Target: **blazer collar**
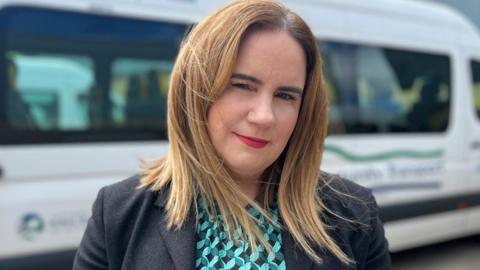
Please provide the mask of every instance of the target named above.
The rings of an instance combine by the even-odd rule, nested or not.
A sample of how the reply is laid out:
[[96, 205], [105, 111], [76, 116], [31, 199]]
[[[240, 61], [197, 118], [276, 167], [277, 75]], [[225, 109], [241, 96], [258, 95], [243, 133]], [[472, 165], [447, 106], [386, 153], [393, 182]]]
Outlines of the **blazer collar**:
[[187, 219], [181, 228], [177, 229], [167, 229], [167, 218], [166, 211], [164, 211], [168, 197], [168, 192], [163, 189], [159, 191], [155, 204], [161, 210], [161, 218], [159, 224], [159, 230], [175, 266], [175, 269], [182, 270], [195, 270], [195, 247], [196, 243], [195, 224], [194, 210], [191, 209]]
[[[168, 230], [167, 228], [166, 211], [161, 211], [161, 220], [159, 226], [161, 236], [164, 240], [171, 257], [177, 270], [195, 270], [195, 249], [196, 243], [195, 220], [194, 209], [191, 207], [189, 215], [183, 226], [176, 230]], [[282, 230], [282, 248], [286, 265], [288, 270], [307, 270], [312, 268], [313, 262], [303, 250], [297, 247], [291, 234], [284, 230]], [[159, 191], [155, 204], [158, 208], [163, 210], [166, 205], [168, 197], [168, 192], [164, 189]]]

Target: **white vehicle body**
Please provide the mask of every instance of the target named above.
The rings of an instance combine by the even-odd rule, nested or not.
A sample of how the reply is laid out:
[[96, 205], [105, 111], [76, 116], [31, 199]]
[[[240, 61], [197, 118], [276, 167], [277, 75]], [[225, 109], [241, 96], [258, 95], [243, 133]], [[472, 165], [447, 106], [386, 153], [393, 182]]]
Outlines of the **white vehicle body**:
[[[88, 128], [95, 125], [85, 120], [99, 108], [81, 101], [90, 90], [108, 85], [112, 90], [102, 97], [110, 100], [109, 116], [114, 124], [126, 120], [125, 100], [137, 69], [157, 70], [156, 78], [161, 78], [162, 69], [170, 68], [174, 57], [153, 63], [143, 51], [138, 62], [130, 52], [117, 62], [110, 59], [97, 62], [83, 55], [83, 46], [71, 52], [58, 51], [48, 39], [37, 48], [24, 45], [29, 39], [21, 31], [34, 31], [36, 37], [45, 33], [42, 24], [36, 28], [25, 21], [13, 30], [20, 37], [9, 37], [2, 23], [29, 8], [27, 15], [44, 10], [76, 15], [80, 21], [85, 16], [104, 22], [117, 19], [143, 23], [156, 22], [188, 26], [229, 1], [187, 0], [83, 0], [75, 1], [53, 0], [0, 0], [0, 40], [7, 40], [0, 48], [0, 65], [4, 66], [7, 58], [15, 62], [17, 71], [17, 86], [23, 93], [33, 87], [58, 85], [58, 89], [49, 90], [53, 97], [29, 108], [36, 121], [43, 118], [42, 113], [35, 114], [35, 110], [55, 114], [58, 119], [43, 124], [37, 130], [0, 130], [0, 221], [0, 267], [15, 265], [19, 259], [73, 251], [79, 243], [91, 210], [91, 205], [100, 187], [123, 179], [138, 171], [140, 160], [153, 160], [167, 153], [168, 142], [141, 133], [121, 136], [115, 130], [91, 135]], [[408, 1], [301, 0], [284, 2], [305, 19], [321, 43], [335, 43], [321, 52], [355, 49], [357, 58], [370, 61], [364, 69], [359, 59], [356, 68], [366, 78], [351, 83], [349, 87], [357, 87], [360, 94], [356, 95], [359, 106], [375, 98], [370, 91], [369, 79], [380, 84], [397, 79], [393, 67], [384, 77], [368, 73], [369, 68], [387, 71], [384, 55], [409, 53], [448, 64], [448, 80], [439, 84], [438, 96], [448, 104], [446, 126], [434, 131], [382, 132], [390, 129], [388, 114], [394, 114], [398, 103], [383, 114], [379, 105], [363, 116], [373, 120], [384, 114], [386, 123], [366, 128], [370, 131], [328, 135], [322, 170], [343, 175], [373, 190], [385, 221], [386, 232], [392, 252], [480, 232], [480, 118], [476, 111], [474, 89], [472, 70], [472, 61], [480, 62], [480, 37], [477, 30], [462, 16], [445, 7]], [[86, 30], [76, 37], [76, 29], [70, 31], [67, 22], [65, 28], [48, 34], [68, 33], [65, 40], [97, 37]], [[402, 100], [407, 100], [405, 93], [412, 93], [427, 83], [418, 78], [402, 90]], [[112, 47], [123, 32], [106, 27], [94, 33], [112, 33], [112, 40], [100, 40]], [[94, 79], [103, 76], [101, 66], [112, 65], [109, 82]], [[37, 62], [47, 58], [37, 69], [49, 73], [43, 78], [33, 79]], [[142, 38], [141, 29], [131, 28], [127, 36], [138, 41]], [[6, 91], [6, 75], [0, 75], [0, 102]], [[55, 71], [56, 64], [62, 65], [60, 74]], [[331, 70], [342, 73], [333, 63]], [[62, 93], [66, 89], [75, 93], [69, 95]], [[405, 107], [411, 108], [415, 102], [406, 103]], [[77, 116], [71, 109], [78, 105]], [[124, 69], [128, 65], [136, 69]], [[125, 77], [122, 72], [133, 75]], [[160, 137], [167, 138], [164, 131]], [[70, 75], [79, 77], [70, 80]], [[129, 50], [122, 47], [121, 52]]]

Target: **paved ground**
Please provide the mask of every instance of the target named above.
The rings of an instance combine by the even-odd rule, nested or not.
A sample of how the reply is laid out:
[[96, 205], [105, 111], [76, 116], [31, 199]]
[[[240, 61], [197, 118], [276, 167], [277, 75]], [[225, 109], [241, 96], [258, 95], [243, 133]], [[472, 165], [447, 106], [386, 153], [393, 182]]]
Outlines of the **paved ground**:
[[480, 236], [453, 241], [416, 249], [398, 253], [392, 254], [393, 270], [476, 270], [480, 270]]

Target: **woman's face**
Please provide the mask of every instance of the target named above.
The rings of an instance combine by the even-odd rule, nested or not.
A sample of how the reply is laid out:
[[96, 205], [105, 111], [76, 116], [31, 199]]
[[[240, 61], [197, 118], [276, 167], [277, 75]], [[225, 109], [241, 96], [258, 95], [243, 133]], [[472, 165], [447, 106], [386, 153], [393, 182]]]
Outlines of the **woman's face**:
[[239, 179], [252, 180], [259, 180], [263, 171], [276, 160], [284, 149], [295, 127], [302, 99], [302, 92], [305, 84], [306, 70], [306, 59], [301, 45], [286, 32], [282, 31], [265, 31], [251, 32], [241, 44], [237, 60], [230, 80], [227, 87], [217, 101], [213, 104], [208, 113], [208, 130], [210, 138], [217, 152], [224, 160], [225, 164]]

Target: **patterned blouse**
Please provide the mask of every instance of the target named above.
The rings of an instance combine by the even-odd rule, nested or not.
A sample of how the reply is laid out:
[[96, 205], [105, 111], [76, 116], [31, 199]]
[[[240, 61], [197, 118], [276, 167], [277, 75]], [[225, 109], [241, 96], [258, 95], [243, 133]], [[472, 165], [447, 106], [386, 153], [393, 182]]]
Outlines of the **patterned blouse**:
[[[219, 214], [216, 222], [209, 219], [207, 213], [200, 202], [199, 207], [199, 221], [196, 230], [198, 240], [196, 246], [196, 269], [203, 270], [229, 269], [242, 270], [254, 270], [258, 269], [265, 270], [285, 270], [286, 268], [284, 257], [282, 251], [282, 241], [280, 228], [268, 222], [255, 208], [251, 207], [247, 211], [259, 220], [258, 225], [264, 235], [265, 238], [273, 248], [273, 252], [268, 253], [265, 247], [261, 245], [257, 246], [257, 251], [253, 252], [248, 243], [239, 239], [242, 231], [239, 227], [234, 234], [235, 241], [229, 240], [223, 220], [223, 217]], [[275, 204], [271, 211], [272, 220], [278, 223], [279, 219], [279, 211]]]

